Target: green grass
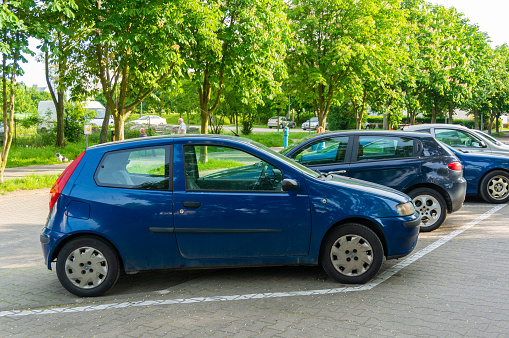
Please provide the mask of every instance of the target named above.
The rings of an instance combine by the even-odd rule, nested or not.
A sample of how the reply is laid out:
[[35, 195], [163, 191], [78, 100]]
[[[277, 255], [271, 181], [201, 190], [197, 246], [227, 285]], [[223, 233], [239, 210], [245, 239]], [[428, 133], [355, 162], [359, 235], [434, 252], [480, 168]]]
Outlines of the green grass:
[[33, 174], [20, 178], [4, 180], [4, 184], [0, 185], [0, 194], [6, 194], [7, 192], [11, 192], [21, 190], [31, 190], [45, 188], [51, 188], [59, 176], [59, 174], [38, 175]]
[[[284, 147], [284, 134], [282, 130], [279, 135], [275, 132], [259, 133], [253, 133], [249, 135], [239, 135], [241, 136], [255, 141], [264, 145], [268, 147]], [[309, 132], [290, 132], [289, 137], [289, 144], [293, 143], [292, 139], [300, 139], [309, 135]]]
[[79, 154], [85, 150], [85, 141], [73, 144], [69, 143], [68, 142], [64, 148], [56, 148], [53, 146], [44, 146], [40, 147], [28, 146], [18, 146], [12, 145], [10, 151], [6, 167], [10, 168], [15, 167], [61, 163], [56, 159], [56, 153], [60, 153], [62, 156], [67, 157], [70, 161], [76, 158]]

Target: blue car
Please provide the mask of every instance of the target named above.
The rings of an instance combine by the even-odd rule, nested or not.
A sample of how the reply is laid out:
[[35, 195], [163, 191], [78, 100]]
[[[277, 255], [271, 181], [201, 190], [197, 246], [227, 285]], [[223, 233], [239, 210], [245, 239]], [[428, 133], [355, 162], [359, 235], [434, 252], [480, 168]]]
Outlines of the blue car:
[[187, 135], [129, 140], [91, 147], [74, 160], [51, 189], [50, 210], [47, 222], [40, 236], [45, 262], [50, 270], [55, 260], [57, 275], [62, 285], [70, 292], [79, 296], [99, 296], [114, 286], [121, 270], [130, 273], [152, 269], [279, 265], [321, 265], [332, 278], [343, 283], [366, 283], [378, 273], [384, 257], [392, 259], [408, 255], [415, 247], [419, 231], [419, 215], [409, 197], [399, 191], [355, 179], [321, 175], [261, 145], [243, 138], [200, 135]]
[[465, 198], [466, 182], [463, 176], [462, 166], [458, 159], [447, 147], [440, 144], [430, 134], [395, 131], [344, 131], [319, 134], [305, 138], [283, 150], [282, 154], [309, 168], [320, 172], [338, 174], [372, 182], [393, 188], [406, 193], [412, 198], [417, 209], [421, 215], [421, 231], [433, 231], [442, 225], [447, 215], [460, 209]]
[[500, 154], [483, 152], [472, 152], [465, 150], [449, 147], [455, 154], [462, 163], [464, 170], [464, 176], [467, 181], [467, 189], [466, 194], [473, 196], [481, 196], [487, 202], [497, 204], [509, 202], [509, 156]]

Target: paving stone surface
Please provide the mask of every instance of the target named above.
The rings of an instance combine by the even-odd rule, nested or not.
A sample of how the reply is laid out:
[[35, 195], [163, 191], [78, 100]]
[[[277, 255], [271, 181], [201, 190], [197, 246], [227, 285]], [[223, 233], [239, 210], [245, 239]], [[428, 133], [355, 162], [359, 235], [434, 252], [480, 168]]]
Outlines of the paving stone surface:
[[449, 240], [398, 270], [398, 264], [412, 257], [384, 263], [381, 273], [396, 270], [388, 279], [356, 289], [333, 281], [318, 267], [277, 267], [204, 270], [143, 272], [136, 275], [122, 276], [116, 286], [102, 298], [76, 298], [61, 287], [54, 271], [47, 270], [43, 262], [38, 236], [48, 213], [48, 191], [40, 191], [0, 195], [0, 336], [29, 337], [53, 336], [150, 337], [166, 336], [255, 337], [312, 337], [437, 336], [509, 337], [509, 327], [509, 207], [503, 207], [492, 215], [452, 237], [456, 232], [496, 206], [471, 198], [460, 212], [449, 215], [445, 224], [436, 231], [421, 235], [414, 254], [418, 255], [440, 241]]

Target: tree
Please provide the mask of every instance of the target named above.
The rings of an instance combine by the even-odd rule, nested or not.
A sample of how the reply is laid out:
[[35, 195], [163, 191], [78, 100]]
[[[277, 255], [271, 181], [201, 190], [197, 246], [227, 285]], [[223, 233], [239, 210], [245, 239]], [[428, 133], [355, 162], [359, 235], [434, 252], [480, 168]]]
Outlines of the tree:
[[303, 102], [313, 102], [315, 112], [317, 113], [320, 126], [325, 127], [325, 121], [331, 105], [335, 102], [342, 102], [347, 98], [351, 99], [359, 129], [365, 111], [369, 93], [373, 86], [383, 86], [391, 77], [397, 63], [399, 38], [398, 34], [401, 26], [405, 24], [404, 13], [401, 9], [399, 0], [296, 0], [291, 3], [288, 16], [291, 21], [294, 34], [294, 44], [289, 53], [288, 64], [294, 94]]
[[20, 72], [19, 62], [25, 61], [21, 53], [31, 53], [28, 49], [28, 41], [29, 31], [26, 24], [35, 5], [33, 1], [29, 0], [21, 1], [13, 1], [3, 0], [3, 4], [0, 7], [0, 49], [2, 53], [2, 111], [3, 121], [5, 129], [3, 137], [3, 142], [2, 151], [0, 159], [0, 184], [4, 183], [3, 176], [7, 161], [13, 137], [14, 129], [15, 95], [16, 77]]
[[76, 33], [73, 48], [73, 62], [81, 66], [81, 74], [74, 74], [74, 89], [80, 91], [91, 91], [98, 81], [108, 109], [113, 115], [115, 122], [115, 132], [117, 140], [124, 138], [124, 122], [134, 109], [157, 88], [165, 88], [179, 82], [182, 60], [179, 49], [189, 41], [183, 34], [183, 10], [193, 6], [194, 2], [183, 1], [151, 0], [141, 2], [137, 0], [113, 0], [106, 2], [96, 1], [90, 2], [80, 2], [75, 13], [76, 18], [71, 24]]
[[283, 0], [257, 0], [253, 1], [241, 0], [216, 0], [200, 3], [197, 8], [189, 7], [186, 16], [190, 34], [195, 43], [190, 45], [187, 51], [186, 61], [198, 92], [201, 117], [201, 133], [208, 133], [209, 118], [218, 107], [226, 85], [233, 84], [239, 89], [243, 102], [253, 106], [261, 102], [264, 95], [270, 95], [280, 89], [280, 80], [286, 76], [284, 59], [289, 31], [284, 12]]

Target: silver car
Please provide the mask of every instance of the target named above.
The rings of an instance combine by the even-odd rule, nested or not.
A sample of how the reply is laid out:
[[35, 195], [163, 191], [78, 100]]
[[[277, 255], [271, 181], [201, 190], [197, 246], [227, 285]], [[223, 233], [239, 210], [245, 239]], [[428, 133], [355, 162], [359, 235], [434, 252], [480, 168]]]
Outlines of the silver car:
[[445, 124], [426, 124], [422, 125], [416, 125], [402, 128], [406, 131], [417, 131], [430, 133], [438, 140], [454, 148], [461, 148], [462, 150], [493, 153], [498, 154], [509, 155], [509, 145], [503, 143], [491, 136], [481, 131], [467, 128], [459, 125]]

